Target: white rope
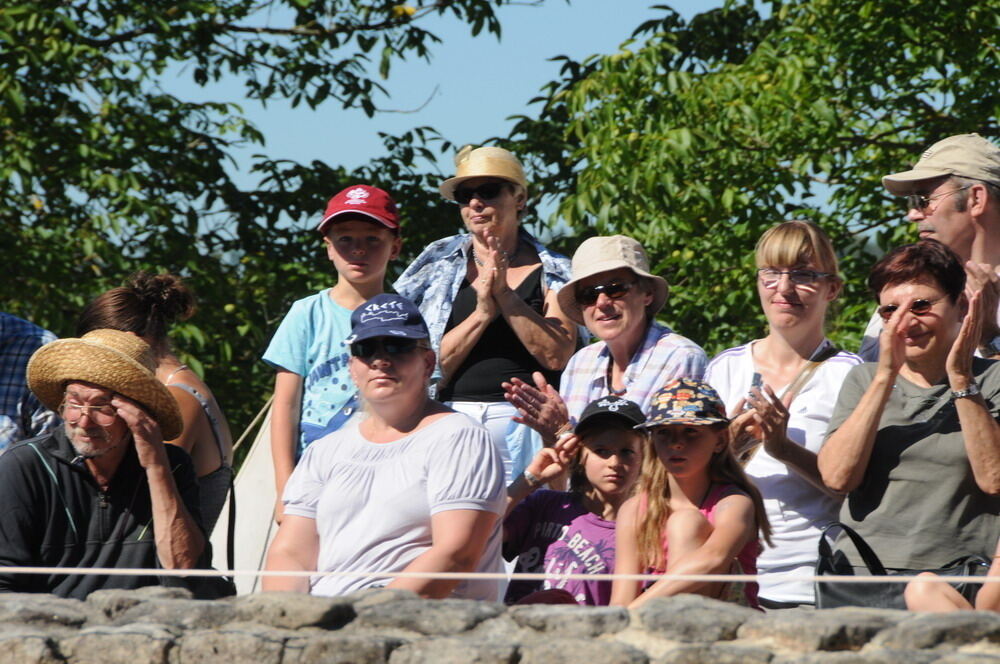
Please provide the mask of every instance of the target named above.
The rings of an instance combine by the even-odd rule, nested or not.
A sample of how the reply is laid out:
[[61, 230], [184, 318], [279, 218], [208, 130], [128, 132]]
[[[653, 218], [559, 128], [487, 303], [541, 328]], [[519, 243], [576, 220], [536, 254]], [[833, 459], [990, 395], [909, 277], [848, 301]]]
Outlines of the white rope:
[[[342, 577], [367, 579], [408, 578], [476, 580], [586, 580], [599, 581], [619, 579], [637, 581], [657, 581], [662, 579], [684, 581], [715, 582], [753, 582], [761, 579], [762, 575], [744, 574], [601, 574], [569, 573], [565, 574], [523, 573], [507, 574], [501, 573], [421, 572], [360, 571], [287, 571], [137, 568], [77, 568], [55, 567], [0, 567], [0, 574], [89, 575], [122, 576], [217, 577], [221, 576], [282, 577]], [[868, 576], [814, 575], [788, 575], [787, 579], [802, 582], [840, 583], [845, 582], [878, 583], [903, 583], [918, 579], [916, 575]], [[990, 583], [1000, 582], [1000, 576], [988, 577], [947, 576], [938, 578], [945, 582]]]

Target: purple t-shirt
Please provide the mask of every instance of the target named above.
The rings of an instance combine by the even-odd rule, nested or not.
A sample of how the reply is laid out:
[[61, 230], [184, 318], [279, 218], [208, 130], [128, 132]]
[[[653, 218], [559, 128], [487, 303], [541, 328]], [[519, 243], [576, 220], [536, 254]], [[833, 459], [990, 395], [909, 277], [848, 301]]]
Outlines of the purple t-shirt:
[[[514, 572], [545, 573], [553, 576], [564, 573], [610, 573], [614, 571], [615, 547], [615, 523], [603, 519], [585, 509], [578, 494], [546, 490], [539, 490], [530, 495], [513, 510], [504, 522], [505, 540], [502, 553], [508, 561], [520, 555]], [[529, 593], [542, 589], [561, 588], [572, 594], [578, 603], [585, 605], [609, 605], [612, 581], [567, 580], [550, 578], [542, 582], [513, 580], [509, 585], [505, 601], [512, 604]]]

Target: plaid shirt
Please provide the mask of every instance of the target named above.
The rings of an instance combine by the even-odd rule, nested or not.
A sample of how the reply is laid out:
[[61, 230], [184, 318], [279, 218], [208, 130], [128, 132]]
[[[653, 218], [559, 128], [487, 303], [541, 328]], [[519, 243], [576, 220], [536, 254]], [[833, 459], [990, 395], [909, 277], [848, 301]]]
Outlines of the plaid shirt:
[[[627, 391], [623, 396], [639, 405], [643, 412], [648, 414], [651, 397], [670, 380], [681, 377], [702, 378], [707, 364], [706, 354], [697, 344], [674, 332], [668, 327], [654, 322], [650, 326], [642, 343], [627, 366], [623, 381]], [[597, 342], [582, 349], [573, 356], [562, 376], [560, 393], [567, 407], [571, 420], [574, 424], [588, 403], [609, 394], [607, 375], [610, 353], [605, 342]]]
[[12, 443], [48, 432], [56, 421], [56, 415], [40, 404], [27, 387], [25, 374], [28, 361], [34, 352], [43, 345], [56, 339], [55, 335], [31, 323], [0, 311], [0, 453], [6, 450]]

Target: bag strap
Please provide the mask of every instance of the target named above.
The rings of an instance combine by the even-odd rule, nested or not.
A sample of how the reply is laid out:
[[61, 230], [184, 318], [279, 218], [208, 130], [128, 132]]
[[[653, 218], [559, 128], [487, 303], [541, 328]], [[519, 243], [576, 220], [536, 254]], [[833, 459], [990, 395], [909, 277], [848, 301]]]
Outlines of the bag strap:
[[832, 549], [827, 539], [827, 532], [834, 528], [840, 528], [853, 543], [871, 575], [883, 576], [887, 575], [887, 571], [874, 551], [862, 537], [853, 529], [841, 522], [835, 520], [822, 529], [819, 541], [819, 557], [829, 559], [832, 555]]
[[53, 484], [62, 504], [70, 526], [74, 534], [79, 537], [78, 529], [72, 514], [70, 511], [68, 502], [63, 493], [61, 486], [55, 473], [48, 461], [42, 453], [33, 442], [27, 444], [35, 453], [43, 465]]

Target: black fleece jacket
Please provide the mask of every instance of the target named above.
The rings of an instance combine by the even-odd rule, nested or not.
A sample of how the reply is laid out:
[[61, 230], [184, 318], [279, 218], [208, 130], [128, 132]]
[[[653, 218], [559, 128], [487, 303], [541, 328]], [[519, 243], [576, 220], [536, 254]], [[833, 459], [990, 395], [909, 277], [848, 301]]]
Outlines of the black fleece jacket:
[[[82, 599], [95, 590], [117, 588], [129, 589], [152, 585], [186, 586], [188, 582], [178, 577], [141, 576], [8, 574], [2, 572], [3, 566], [146, 568], [154, 570], [160, 567], [156, 554], [149, 488], [145, 470], [140, 466], [132, 443], [106, 491], [102, 492], [61, 428], [48, 435], [24, 441], [12, 447], [0, 457], [0, 592], [38, 592]], [[191, 460], [185, 450], [166, 444], [167, 455], [180, 496], [193, 519], [201, 528], [197, 482]], [[212, 555], [207, 543], [198, 566], [207, 568]]]

